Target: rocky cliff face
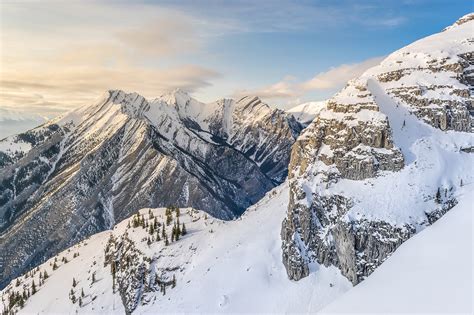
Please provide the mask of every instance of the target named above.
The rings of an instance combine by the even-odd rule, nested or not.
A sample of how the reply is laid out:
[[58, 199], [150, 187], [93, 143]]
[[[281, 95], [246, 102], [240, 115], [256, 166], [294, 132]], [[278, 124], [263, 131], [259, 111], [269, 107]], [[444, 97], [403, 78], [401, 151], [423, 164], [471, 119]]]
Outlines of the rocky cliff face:
[[[467, 157], [462, 147], [471, 147], [473, 118], [472, 103], [473, 44], [471, 19], [463, 18], [463, 23], [458, 23], [443, 32], [421, 40], [392, 54], [378, 66], [369, 70], [359, 78], [350, 82], [342, 91], [332, 98], [316, 120], [300, 135], [292, 150], [289, 171], [290, 199], [287, 216], [281, 230], [283, 259], [289, 278], [297, 280], [307, 276], [313, 261], [326, 265], [336, 265], [353, 284], [359, 283], [387, 258], [395, 249], [414, 234], [435, 221], [456, 203], [456, 187], [462, 185], [463, 162]], [[460, 164], [448, 170], [445, 165]], [[443, 130], [454, 130], [449, 134]]]
[[248, 97], [238, 101], [223, 100], [210, 104], [200, 103], [181, 91], [150, 101], [135, 93], [129, 94], [119, 91], [109, 91], [96, 105], [84, 107], [26, 133], [4, 139], [0, 143], [0, 273], [0, 283], [4, 284], [10, 278], [91, 234], [110, 228], [117, 220], [122, 220], [141, 208], [173, 205], [200, 208], [221, 219], [231, 219], [238, 216], [249, 206], [257, 201], [269, 190], [285, 180], [291, 145], [301, 130], [301, 126], [292, 116], [268, 106], [256, 98]]

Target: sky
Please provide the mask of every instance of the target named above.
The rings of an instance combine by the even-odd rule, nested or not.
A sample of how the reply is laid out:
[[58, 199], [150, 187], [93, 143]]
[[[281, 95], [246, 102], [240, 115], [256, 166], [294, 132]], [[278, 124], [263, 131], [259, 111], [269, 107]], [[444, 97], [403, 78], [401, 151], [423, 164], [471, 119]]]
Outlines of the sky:
[[395, 50], [423, 37], [438, 32], [474, 9], [472, 0], [405, 0], [277, 1], [64, 1], [0, 1], [0, 124], [6, 125], [7, 121], [36, 121], [52, 117], [78, 106], [92, 103], [109, 88], [141, 93], [146, 97], [156, 97], [178, 88], [183, 89], [199, 100], [209, 102], [224, 97], [237, 97], [249, 94], [258, 95], [270, 104], [282, 108], [287, 108], [306, 101], [327, 99], [345, 85], [348, 80], [357, 76]]

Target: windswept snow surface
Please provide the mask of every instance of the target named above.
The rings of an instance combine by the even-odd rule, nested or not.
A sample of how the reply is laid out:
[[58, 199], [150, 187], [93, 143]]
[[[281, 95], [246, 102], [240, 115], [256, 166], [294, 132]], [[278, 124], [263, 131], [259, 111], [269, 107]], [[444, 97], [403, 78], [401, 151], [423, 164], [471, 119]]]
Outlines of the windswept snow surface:
[[[147, 232], [140, 228], [127, 228], [128, 220], [121, 222], [111, 231], [99, 233], [58, 255], [59, 268], [53, 271], [51, 267], [54, 258], [39, 267], [40, 270], [48, 270], [49, 277], [36, 294], [30, 297], [19, 314], [57, 314], [94, 313], [109, 314], [124, 313], [124, 308], [118, 293], [112, 293], [112, 279], [110, 273], [110, 266], [104, 267], [104, 248], [111, 234], [122, 235], [126, 230], [142, 252], [157, 259], [156, 264], [163, 268], [180, 267], [176, 272], [176, 288], [166, 288], [166, 296], [159, 292], [146, 293], [146, 305], [138, 305], [133, 314], [183, 313], [249, 313], [316, 312], [352, 287], [349, 281], [334, 267], [327, 268], [313, 263], [311, 275], [297, 282], [289, 280], [281, 260], [280, 226], [288, 203], [288, 188], [286, 183], [271, 191], [257, 204], [249, 208], [240, 219], [226, 222], [214, 219], [199, 211], [187, 209], [181, 209], [180, 221], [185, 223], [188, 234], [178, 241], [164, 247], [162, 241], [148, 246], [146, 242]], [[85, 294], [81, 307], [72, 303], [68, 296], [71, 289], [73, 276], [77, 281], [76, 297], [83, 287]], [[161, 223], [165, 210], [161, 209], [152, 209]], [[5, 294], [8, 289], [18, 290], [15, 279], [1, 294]], [[97, 281], [91, 286], [91, 275], [95, 270]], [[67, 264], [59, 263], [64, 255], [70, 260]], [[140, 212], [147, 216], [148, 208]], [[79, 253], [79, 257], [73, 258], [74, 253]]]
[[438, 313], [445, 314], [473, 314], [474, 309], [472, 304], [474, 299], [473, 284], [473, 224], [474, 198], [473, 189], [474, 183], [468, 183], [460, 192], [464, 198], [451, 210], [438, 221], [401, 245], [390, 258], [375, 270], [371, 276], [325, 308], [321, 313], [326, 314], [356, 314], [419, 313], [430, 314]]
[[286, 111], [294, 116], [301, 124], [305, 125], [309, 125], [319, 114], [326, 106], [326, 101], [318, 101], [314, 102], [309, 102], [298, 105], [287, 110]]

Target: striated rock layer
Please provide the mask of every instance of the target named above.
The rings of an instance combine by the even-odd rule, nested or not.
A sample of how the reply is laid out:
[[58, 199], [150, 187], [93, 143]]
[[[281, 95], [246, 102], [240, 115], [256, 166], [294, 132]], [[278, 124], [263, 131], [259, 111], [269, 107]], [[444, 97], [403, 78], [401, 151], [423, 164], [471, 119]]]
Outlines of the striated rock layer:
[[308, 275], [311, 262], [337, 266], [354, 285], [363, 280], [407, 239], [434, 221], [456, 204], [456, 187], [462, 186], [465, 169], [472, 143], [473, 119], [472, 97], [473, 89], [474, 57], [473, 20], [469, 14], [451, 27], [440, 33], [418, 41], [392, 54], [379, 65], [369, 70], [356, 80], [350, 81], [344, 89], [327, 102], [327, 106], [300, 136], [292, 149], [289, 171], [290, 198], [287, 215], [282, 224], [281, 234], [284, 263], [290, 279], [298, 280]]

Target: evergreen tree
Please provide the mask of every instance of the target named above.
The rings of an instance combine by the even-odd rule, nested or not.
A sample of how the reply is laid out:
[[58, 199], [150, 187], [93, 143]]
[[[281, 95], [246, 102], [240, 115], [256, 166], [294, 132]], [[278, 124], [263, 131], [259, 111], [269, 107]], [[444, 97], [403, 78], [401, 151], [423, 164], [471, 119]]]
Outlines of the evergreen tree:
[[111, 264], [111, 271], [113, 283], [112, 287], [113, 289], [114, 294], [115, 292], [115, 287], [116, 271], [116, 262], [113, 260]]
[[49, 276], [46, 270], [45, 270], [43, 274], [43, 278], [46, 279], [49, 277]]
[[21, 283], [20, 284], [20, 280], [17, 278], [15, 286], [18, 287], [19, 287]]
[[54, 262], [52, 268], [54, 270], [56, 270], [58, 267], [56, 263], [57, 262]]
[[85, 295], [82, 287], [81, 289], [81, 297], [84, 297]]
[[79, 307], [82, 307], [82, 299], [80, 296], [78, 300]]
[[169, 244], [168, 238], [166, 234], [165, 236], [165, 246], [168, 246]]
[[92, 275], [92, 284], [95, 283], [96, 279], [95, 276], [95, 272], [93, 272]]
[[156, 234], [156, 241], [159, 242], [161, 240], [160, 237], [159, 231], [157, 229]]
[[33, 279], [32, 284], [32, 295], [36, 293], [37, 292], [36, 285]]
[[441, 202], [441, 195], [440, 188], [438, 187], [435, 198], [435, 202], [438, 204], [442, 203]]
[[176, 285], [176, 279], [174, 274], [173, 273], [172, 283], [172, 287], [173, 289]]
[[133, 227], [136, 228], [140, 225], [139, 215], [137, 214], [136, 214], [133, 219]]
[[176, 225], [177, 233], [180, 234], [181, 233], [180, 228], [180, 223], [179, 218], [177, 218]]
[[24, 307], [24, 300], [22, 296], [20, 296], [16, 299], [18, 300], [18, 305], [20, 309]]
[[77, 283], [76, 279], [73, 277], [73, 279], [72, 286], [75, 287], [76, 287]]
[[176, 217], [178, 218], [180, 215], [180, 210], [177, 206], [175, 210], [176, 212]]
[[182, 236], [186, 235], [187, 231], [186, 230], [185, 224], [183, 222], [181, 230], [181, 234]]

